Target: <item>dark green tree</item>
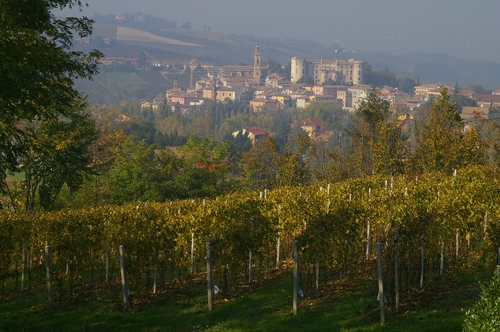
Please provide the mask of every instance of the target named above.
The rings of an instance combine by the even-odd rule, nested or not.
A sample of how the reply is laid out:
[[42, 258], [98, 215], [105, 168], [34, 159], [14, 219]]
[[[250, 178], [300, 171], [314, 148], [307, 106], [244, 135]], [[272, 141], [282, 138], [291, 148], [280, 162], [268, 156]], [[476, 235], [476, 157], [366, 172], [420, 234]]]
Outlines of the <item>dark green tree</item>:
[[481, 164], [485, 162], [485, 157], [484, 146], [476, 130], [473, 129], [466, 133], [462, 133], [463, 123], [455, 103], [451, 102], [447, 89], [443, 89], [438, 99], [431, 107], [427, 121], [423, 122], [416, 126], [415, 135], [416, 146], [412, 163], [413, 167], [420, 171], [436, 171], [451, 172], [453, 169], [465, 166], [472, 163], [477, 163]]
[[409, 77], [397, 77], [396, 80], [397, 85], [398, 89], [404, 92], [408, 93], [413, 94], [414, 90], [414, 87], [417, 85], [415, 80]]
[[129, 139], [118, 153], [116, 162], [109, 173], [109, 180], [113, 202], [119, 204], [137, 200], [144, 201], [163, 201], [167, 198], [176, 198], [174, 187], [174, 178], [180, 165], [178, 158], [171, 151], [165, 151], [161, 154], [155, 154], [155, 145], [149, 145], [143, 140], [137, 143]]
[[257, 143], [248, 151], [243, 153], [242, 166], [246, 179], [248, 185], [257, 188], [271, 188], [303, 184], [307, 181], [309, 174], [308, 170], [309, 168], [308, 161], [304, 160], [303, 156], [311, 143], [309, 138], [304, 131], [299, 131], [295, 137], [289, 135], [288, 140], [284, 148], [280, 149], [276, 141], [271, 137], [266, 138], [265, 140]]
[[23, 142], [23, 155], [20, 161], [20, 168], [25, 174], [24, 188], [26, 197], [25, 206], [27, 210], [35, 210], [36, 198], [38, 193], [40, 207], [44, 210], [50, 210], [54, 209], [57, 197], [62, 187], [66, 184], [71, 192], [75, 192], [83, 182], [84, 176], [92, 171], [91, 167], [93, 159], [91, 147], [97, 137], [94, 121], [86, 110], [84, 103], [77, 103], [72, 112], [64, 112], [68, 115], [41, 121], [32, 122], [26, 128], [27, 138]]
[[227, 177], [231, 171], [231, 162], [228, 148], [230, 143], [226, 142], [217, 142], [204, 138], [199, 138], [194, 135], [191, 135], [185, 145], [179, 149], [181, 156], [182, 167], [175, 179], [175, 184], [180, 198], [197, 197], [210, 197], [221, 194], [231, 188], [231, 184]]
[[70, 111], [75, 100], [79, 99], [79, 94], [74, 85], [74, 78], [88, 78], [97, 72], [97, 60], [103, 55], [95, 50], [87, 54], [71, 49], [74, 37], [89, 37], [92, 32], [92, 21], [86, 17], [55, 18], [54, 10], [66, 8], [82, 8], [85, 4], [79, 0], [1, 0], [0, 5], [0, 56], [2, 60], [0, 66], [0, 134], [0, 189], [5, 189], [5, 178], [7, 170], [15, 170], [20, 152], [18, 143], [25, 138], [25, 132], [15, 125], [25, 121], [53, 119]]
[[[353, 121], [353, 126], [349, 133], [351, 137], [354, 148], [353, 152], [356, 152], [358, 161], [358, 168], [362, 174], [371, 174], [375, 173], [375, 165], [384, 161], [375, 160], [376, 157], [381, 157], [376, 155], [374, 149], [378, 149], [381, 142], [380, 137], [380, 130], [384, 128], [390, 117], [390, 106], [389, 102], [380, 98], [375, 86], [369, 94], [367, 99], [361, 102], [360, 106], [356, 109]], [[386, 140], [381, 141], [385, 143]]]

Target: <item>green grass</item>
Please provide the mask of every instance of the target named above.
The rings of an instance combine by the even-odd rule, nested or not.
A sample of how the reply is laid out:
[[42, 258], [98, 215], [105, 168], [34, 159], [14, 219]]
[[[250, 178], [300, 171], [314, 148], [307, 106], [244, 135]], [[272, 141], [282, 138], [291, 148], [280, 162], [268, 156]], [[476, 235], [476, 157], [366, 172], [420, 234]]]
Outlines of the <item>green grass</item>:
[[[349, 275], [341, 281], [322, 284], [320, 296], [307, 294], [300, 300], [298, 316], [292, 316], [292, 275], [290, 270], [285, 270], [268, 280], [262, 280], [252, 287], [240, 285], [236, 293], [222, 291], [215, 296], [215, 310], [207, 313], [205, 280], [202, 274], [194, 278], [186, 278], [168, 284], [168, 288], [148, 297], [132, 297], [131, 312], [123, 312], [120, 287], [118, 283], [105, 287], [99, 283], [84, 287], [71, 302], [67, 298], [63, 298], [62, 304], [56, 303], [53, 312], [48, 309], [43, 280], [31, 290], [24, 293], [12, 292], [0, 300], [0, 331], [66, 331], [70, 330], [101, 331], [129, 330], [134, 331], [460, 331], [466, 310], [477, 300], [479, 292], [477, 279], [486, 276], [464, 271], [456, 271], [420, 290], [401, 295], [401, 309], [396, 314], [389, 303], [388, 325], [381, 327], [377, 298], [377, 283], [372, 273], [374, 269], [372, 265], [364, 273]], [[14, 289], [12, 279], [7, 285], [7, 289]], [[58, 301], [57, 288], [54, 286], [54, 299]]]

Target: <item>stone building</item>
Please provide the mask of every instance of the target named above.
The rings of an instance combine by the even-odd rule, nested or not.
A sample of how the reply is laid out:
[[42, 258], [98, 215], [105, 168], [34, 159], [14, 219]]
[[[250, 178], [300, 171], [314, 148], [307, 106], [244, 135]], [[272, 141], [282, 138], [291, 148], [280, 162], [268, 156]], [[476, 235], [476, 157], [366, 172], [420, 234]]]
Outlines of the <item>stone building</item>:
[[364, 80], [364, 61], [351, 59], [347, 60], [328, 60], [304, 59], [293, 57], [291, 60], [291, 82], [294, 83], [298, 82], [302, 77], [306, 76], [312, 79], [315, 85], [320, 85], [330, 80], [342, 84], [350, 85], [357, 84], [363, 84]]

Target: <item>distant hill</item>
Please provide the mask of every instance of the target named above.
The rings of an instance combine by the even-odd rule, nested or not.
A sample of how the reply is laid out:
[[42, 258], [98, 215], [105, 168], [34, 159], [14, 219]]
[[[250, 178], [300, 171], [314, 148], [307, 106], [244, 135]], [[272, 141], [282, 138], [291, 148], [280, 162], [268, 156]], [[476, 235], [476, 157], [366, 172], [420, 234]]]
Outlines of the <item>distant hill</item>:
[[174, 39], [164, 37], [142, 30], [126, 27], [118, 26], [116, 30], [116, 39], [120, 41], [132, 41], [147, 42], [163, 44], [193, 47], [201, 46], [201, 45], [190, 43], [185, 42]]
[[384, 69], [386, 67], [398, 75], [403, 76], [408, 76], [419, 79], [422, 83], [430, 82], [435, 83], [440, 82], [447, 85], [454, 86], [456, 82], [460, 86], [474, 83], [482, 85], [485, 89], [491, 89], [495, 90], [500, 88], [500, 63], [491, 61], [477, 60], [464, 60], [452, 56], [441, 54], [417, 53], [411, 53], [399, 55], [380, 52], [378, 53], [357, 54], [358, 57], [368, 62], [374, 70]]

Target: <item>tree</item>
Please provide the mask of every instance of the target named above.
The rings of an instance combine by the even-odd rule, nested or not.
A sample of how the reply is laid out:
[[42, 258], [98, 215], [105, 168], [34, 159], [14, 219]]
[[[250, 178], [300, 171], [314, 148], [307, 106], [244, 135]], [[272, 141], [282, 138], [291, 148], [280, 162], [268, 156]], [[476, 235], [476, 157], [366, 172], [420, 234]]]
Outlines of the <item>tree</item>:
[[118, 152], [117, 161], [109, 173], [109, 178], [113, 202], [119, 204], [137, 200], [146, 201], [163, 201], [167, 198], [175, 198], [174, 185], [174, 178], [179, 167], [179, 161], [171, 152], [165, 151], [160, 155], [155, 154], [155, 145], [149, 145], [143, 140], [137, 143], [132, 140], [128, 140], [124, 145], [122, 150]]
[[91, 46], [101, 48], [106, 47], [106, 44], [103, 38], [104, 37], [98, 36], [92, 36], [89, 41]]
[[280, 151], [276, 141], [271, 137], [266, 138], [265, 140], [257, 143], [248, 151], [243, 153], [242, 168], [249, 184], [261, 188], [272, 188], [276, 187], [297, 185], [305, 183], [309, 175], [308, 170], [309, 166], [307, 160], [304, 160], [303, 156], [310, 145], [310, 139], [304, 131], [299, 131], [294, 141], [292, 135], [290, 135], [283, 151]]
[[139, 53], [138, 62], [139, 66], [141, 66], [141, 67], [145, 65], [146, 65], [147, 57], [144, 51], [142, 51]]
[[395, 74], [390, 71], [386, 66], [383, 70], [377, 71], [373, 71], [371, 70], [366, 72], [365, 76], [365, 80], [366, 84], [375, 84], [379, 86], [385, 86], [385, 85], [393, 87], [397, 85], [396, 76]]
[[[385, 127], [390, 115], [390, 106], [389, 102], [380, 98], [375, 86], [368, 96], [366, 100], [362, 101], [358, 109], [356, 109], [353, 121], [353, 127], [350, 133], [354, 147], [358, 154], [359, 166], [360, 171], [365, 174], [373, 174], [375, 171], [375, 165], [376, 165], [374, 149], [380, 144], [379, 139], [381, 129]], [[381, 161], [377, 161], [379, 164]]]
[[297, 83], [304, 84], [314, 84], [314, 79], [308, 75], [306, 74], [305, 73], [297, 82]]
[[500, 296], [500, 278], [497, 271], [490, 280], [483, 284], [481, 284], [481, 292], [479, 300], [466, 312], [465, 318], [463, 326], [463, 331], [496, 331], [500, 329], [500, 303], [498, 300]]
[[461, 113], [464, 106], [473, 106], [471, 107], [477, 106], [477, 103], [471, 98], [461, 94], [460, 93], [462, 90], [462, 88], [458, 86], [458, 83], [456, 83], [453, 93], [450, 98], [450, 99], [456, 106], [459, 112], [460, 113]]
[[192, 27], [192, 26], [191, 22], [188, 21], [186, 22], [181, 25], [181, 29], [186, 29], [190, 30]]
[[36, 194], [38, 193], [40, 207], [45, 210], [53, 210], [57, 197], [62, 187], [66, 184], [72, 192], [76, 191], [83, 182], [85, 174], [91, 172], [92, 157], [91, 147], [97, 136], [94, 122], [85, 108], [85, 103], [77, 103], [72, 111], [66, 111], [67, 116], [31, 123], [26, 129], [28, 138], [23, 143], [23, 156], [20, 160], [20, 168], [25, 174], [24, 188], [26, 197], [25, 203], [26, 211], [35, 209]]
[[222, 194], [232, 185], [227, 180], [227, 176], [231, 170], [228, 148], [230, 143], [224, 142], [217, 142], [204, 138], [199, 138], [192, 134], [184, 146], [180, 148], [181, 159], [182, 167], [175, 179], [175, 184], [180, 198], [197, 197], [209, 197]]
[[480, 94], [484, 94], [487, 93], [486, 89], [484, 89], [484, 87], [478, 84], [467, 84], [463, 86], [463, 89], [471, 90], [475, 92]]
[[463, 124], [457, 109], [456, 104], [451, 102], [446, 88], [441, 91], [440, 97], [431, 107], [427, 121], [422, 123], [416, 127], [415, 139], [416, 141], [416, 148], [413, 158], [413, 166], [420, 171], [439, 171], [450, 172], [455, 168], [467, 165], [471, 163], [484, 163], [484, 152], [483, 145], [476, 130], [472, 130], [464, 135], [462, 131]]
[[397, 86], [399, 89], [400, 90], [407, 93], [413, 94], [414, 88], [417, 84], [415, 80], [409, 77], [399, 77], [396, 79], [397, 85]]
[[83, 8], [83, 2], [79, 0], [52, 0], [48, 1], [38, 0], [2, 0], [0, 4], [0, 56], [2, 60], [0, 66], [0, 134], [0, 177], [1, 189], [5, 189], [6, 170], [15, 170], [17, 166], [17, 158], [20, 153], [18, 143], [25, 138], [25, 133], [15, 125], [25, 121], [54, 119], [69, 112], [75, 100], [80, 97], [74, 86], [74, 78], [89, 78], [97, 72], [98, 60], [103, 54], [95, 50], [87, 54], [71, 49], [74, 37], [89, 37], [92, 32], [92, 21], [86, 17], [72, 17], [61, 19], [55, 17], [53, 10], [67, 8]]

